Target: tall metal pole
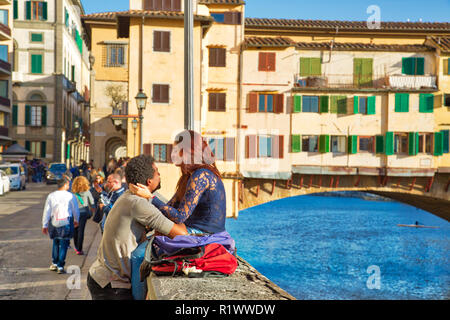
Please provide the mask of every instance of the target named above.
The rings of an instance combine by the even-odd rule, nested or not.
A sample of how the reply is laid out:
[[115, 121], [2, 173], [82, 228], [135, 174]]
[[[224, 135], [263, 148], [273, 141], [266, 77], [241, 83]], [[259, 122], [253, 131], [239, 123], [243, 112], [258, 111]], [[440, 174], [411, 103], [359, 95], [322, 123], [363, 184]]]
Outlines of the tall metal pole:
[[184, 114], [184, 129], [190, 130], [194, 130], [194, 103], [193, 92], [194, 88], [193, 65], [194, 58], [193, 55], [193, 31], [194, 25], [192, 0], [184, 0], [184, 48], [185, 52], [184, 57], [184, 101], [185, 105]]
[[[143, 49], [143, 41], [144, 23], [145, 19], [143, 15], [140, 27], [140, 43], [139, 64], [139, 92], [143, 92]], [[143, 145], [143, 119], [142, 110], [140, 107], [138, 111], [139, 115], [139, 131], [140, 141], [139, 139], [140, 147], [140, 155], [144, 154]]]

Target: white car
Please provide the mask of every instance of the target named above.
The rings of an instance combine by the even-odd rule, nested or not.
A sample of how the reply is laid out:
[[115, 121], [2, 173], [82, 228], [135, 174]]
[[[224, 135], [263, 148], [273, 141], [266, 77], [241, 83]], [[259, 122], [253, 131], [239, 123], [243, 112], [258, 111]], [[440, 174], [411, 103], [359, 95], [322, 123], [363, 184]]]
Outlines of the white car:
[[5, 194], [10, 191], [10, 180], [9, 178], [3, 170], [0, 170], [0, 196]]
[[9, 178], [10, 182], [10, 189], [13, 190], [24, 190], [26, 187], [26, 180], [24, 167], [20, 164], [15, 163], [11, 164], [4, 164], [0, 165], [0, 170], [3, 170]]

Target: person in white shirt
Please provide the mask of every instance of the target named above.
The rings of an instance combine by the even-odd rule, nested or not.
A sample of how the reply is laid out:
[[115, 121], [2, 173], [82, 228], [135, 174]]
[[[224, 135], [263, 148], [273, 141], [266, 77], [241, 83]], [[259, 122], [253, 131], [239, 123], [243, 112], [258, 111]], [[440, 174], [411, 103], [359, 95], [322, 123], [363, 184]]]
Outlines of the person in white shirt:
[[53, 240], [52, 257], [52, 263], [49, 270], [56, 271], [60, 274], [65, 273], [64, 268], [67, 251], [70, 241], [74, 234], [74, 228], [78, 226], [79, 216], [79, 211], [77, 201], [74, 195], [69, 192], [70, 181], [67, 177], [63, 176], [63, 178], [57, 181], [58, 190], [49, 194], [46, 200], [43, 213], [42, 224], [42, 233], [49, 236]]

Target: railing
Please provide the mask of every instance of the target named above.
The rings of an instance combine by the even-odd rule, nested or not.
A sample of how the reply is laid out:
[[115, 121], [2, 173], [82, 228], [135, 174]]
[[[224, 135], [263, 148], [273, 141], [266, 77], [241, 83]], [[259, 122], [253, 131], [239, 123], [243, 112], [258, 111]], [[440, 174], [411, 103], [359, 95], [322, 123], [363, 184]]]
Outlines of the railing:
[[6, 25], [2, 23], [0, 23], [0, 32], [2, 32], [9, 36], [10, 38], [11, 34], [11, 29]]
[[69, 91], [69, 93], [75, 92], [76, 91], [76, 87], [75, 82], [70, 81], [69, 79], [64, 76], [63, 77], [63, 85], [65, 89]]
[[10, 99], [0, 96], [0, 105], [2, 105], [10, 108], [11, 107], [11, 103]]
[[377, 89], [400, 88], [416, 89], [431, 88], [429, 89], [436, 88], [436, 76], [420, 76], [376, 74], [366, 76], [362, 75], [344, 74], [330, 74], [319, 76], [311, 76], [305, 77], [295, 73], [294, 78], [294, 87], [317, 88], [326, 88], [331, 89], [335, 88], [352, 89]]
[[8, 72], [11, 72], [11, 64], [6, 61], [4, 61], [4, 60], [0, 58], [0, 69], [2, 69]]
[[8, 132], [9, 132], [7, 127], [1, 127], [0, 125], [0, 136], [8, 136]]

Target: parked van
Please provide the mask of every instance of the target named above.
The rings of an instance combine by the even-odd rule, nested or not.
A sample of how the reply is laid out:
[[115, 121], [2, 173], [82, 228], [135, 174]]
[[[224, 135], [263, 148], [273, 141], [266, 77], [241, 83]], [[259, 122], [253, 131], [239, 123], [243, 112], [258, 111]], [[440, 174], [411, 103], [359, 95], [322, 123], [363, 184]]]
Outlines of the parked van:
[[16, 163], [12, 164], [1, 164], [0, 166], [0, 170], [3, 170], [9, 178], [10, 180], [10, 189], [13, 190], [24, 190], [26, 187], [26, 178], [25, 171], [24, 167], [20, 164]]

